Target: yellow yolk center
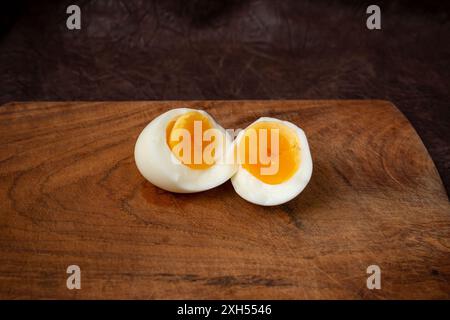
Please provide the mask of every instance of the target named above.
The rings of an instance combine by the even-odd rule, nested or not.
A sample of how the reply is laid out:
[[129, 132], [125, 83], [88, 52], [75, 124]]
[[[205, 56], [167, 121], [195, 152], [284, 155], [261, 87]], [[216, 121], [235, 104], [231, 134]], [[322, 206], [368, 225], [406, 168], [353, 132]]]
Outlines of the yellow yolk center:
[[[208, 117], [197, 111], [192, 111], [184, 114], [171, 120], [166, 128], [166, 140], [167, 144], [176, 157], [185, 165], [192, 169], [207, 169], [214, 165], [214, 161], [205, 161], [204, 156], [205, 149], [209, 144], [214, 143], [214, 139], [211, 141], [203, 141], [203, 132], [214, 127], [208, 118]], [[184, 148], [180, 148], [181, 144], [183, 144]], [[214, 155], [214, 149], [211, 154]]]
[[300, 143], [296, 132], [291, 128], [282, 123], [261, 121], [254, 124], [247, 128], [239, 145], [239, 156], [242, 167], [259, 180], [265, 183], [273, 185], [283, 183], [292, 177], [298, 170], [300, 163]]

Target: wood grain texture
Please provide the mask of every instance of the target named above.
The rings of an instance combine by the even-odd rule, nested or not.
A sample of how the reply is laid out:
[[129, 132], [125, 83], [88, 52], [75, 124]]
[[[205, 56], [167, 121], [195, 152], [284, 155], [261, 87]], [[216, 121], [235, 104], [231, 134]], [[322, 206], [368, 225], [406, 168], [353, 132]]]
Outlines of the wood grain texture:
[[[165, 102], [69, 102], [11, 103], [0, 108], [0, 298], [124, 299], [131, 298], [314, 298], [376, 299], [381, 298], [450, 298], [450, 205], [434, 165], [416, 132], [394, 105], [384, 101], [169, 101]], [[285, 205], [269, 208], [252, 205], [239, 197], [228, 182], [218, 188], [197, 194], [183, 195], [162, 191], [144, 180], [135, 167], [133, 153], [135, 140], [145, 125], [158, 114], [181, 105], [207, 110], [226, 128], [242, 128], [261, 116], [270, 116], [291, 121], [304, 128], [309, 140], [314, 163], [314, 171], [310, 184], [300, 196]], [[66, 267], [72, 264], [80, 265], [82, 272], [82, 290], [66, 289]], [[380, 265], [382, 272], [382, 290], [366, 289], [366, 268], [372, 264]]]

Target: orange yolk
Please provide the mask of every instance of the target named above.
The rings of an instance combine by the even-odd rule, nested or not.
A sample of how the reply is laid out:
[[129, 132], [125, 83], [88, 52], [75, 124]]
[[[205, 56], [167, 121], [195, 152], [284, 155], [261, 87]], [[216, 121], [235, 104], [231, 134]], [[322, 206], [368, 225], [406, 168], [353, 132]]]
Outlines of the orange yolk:
[[[300, 143], [296, 132], [291, 128], [281, 123], [275, 122], [266, 122], [262, 121], [254, 124], [247, 128], [239, 145], [239, 160], [243, 168], [255, 177], [264, 183], [274, 185], [282, 183], [291, 178], [298, 170], [300, 163]], [[275, 130], [273, 134], [274, 139], [272, 142], [272, 131]], [[267, 138], [261, 138], [260, 134], [261, 134]], [[278, 149], [274, 144], [278, 142]], [[266, 150], [261, 150], [264, 146]], [[269, 170], [270, 166], [274, 169]]]
[[[212, 141], [203, 141], [203, 132], [214, 127], [213, 126], [208, 118], [199, 112], [195, 111], [191, 111], [173, 119], [169, 122], [166, 128], [166, 140], [167, 144], [176, 157], [185, 165], [192, 169], [207, 169], [214, 165], [214, 161], [209, 161], [213, 163], [207, 163], [203, 157], [205, 148], [210, 144], [215, 142], [213, 138]], [[183, 156], [183, 149], [176, 153], [176, 146], [181, 143], [187, 143], [187, 147], [190, 147], [190, 156]], [[184, 137], [180, 137], [181, 128], [185, 133], [189, 133], [190, 141], [183, 141]], [[201, 130], [194, 131], [195, 123], [198, 129], [201, 123]], [[200, 161], [194, 161], [195, 157]], [[195, 134], [199, 135], [195, 138]], [[214, 149], [212, 153], [214, 156]]]

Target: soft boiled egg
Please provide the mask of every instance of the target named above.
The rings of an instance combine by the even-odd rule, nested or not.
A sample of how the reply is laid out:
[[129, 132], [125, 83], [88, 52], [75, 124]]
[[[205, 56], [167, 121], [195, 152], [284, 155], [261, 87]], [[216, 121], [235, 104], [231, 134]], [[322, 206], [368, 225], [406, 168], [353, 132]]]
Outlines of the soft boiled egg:
[[155, 118], [143, 129], [136, 142], [134, 155], [137, 167], [141, 174], [151, 183], [167, 191], [182, 193], [199, 192], [213, 188], [227, 181], [236, 172], [236, 166], [233, 160], [232, 138], [206, 111], [186, 108], [178, 108], [166, 112]]
[[234, 147], [237, 157], [238, 169], [236, 173], [231, 179], [235, 191], [244, 199], [255, 204], [267, 206], [279, 205], [292, 199], [302, 192], [310, 180], [312, 172], [312, 161], [307, 139], [303, 130], [289, 122], [263, 116], [239, 133], [234, 143]]

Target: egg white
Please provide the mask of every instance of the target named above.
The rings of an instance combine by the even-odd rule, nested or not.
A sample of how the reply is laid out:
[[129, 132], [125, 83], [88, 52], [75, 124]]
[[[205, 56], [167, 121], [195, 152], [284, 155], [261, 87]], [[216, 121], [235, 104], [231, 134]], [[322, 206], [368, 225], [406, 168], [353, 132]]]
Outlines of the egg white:
[[[232, 139], [229, 133], [223, 128], [205, 111], [187, 108], [176, 108], [162, 114], [150, 122], [143, 130], [137, 139], [134, 152], [136, 165], [141, 174], [150, 182], [162, 189], [173, 192], [182, 193], [190, 193], [204, 191], [215, 187], [227, 181], [236, 171], [237, 167], [233, 162]], [[215, 164], [207, 169], [193, 169], [181, 163], [179, 159], [175, 157], [167, 144], [166, 135], [166, 129], [169, 122], [176, 117], [195, 110], [208, 118], [213, 128], [218, 129], [223, 136], [223, 141], [229, 147], [224, 154], [221, 152], [215, 152]]]
[[[240, 165], [236, 173], [231, 179], [232, 184], [236, 192], [244, 199], [252, 203], [265, 206], [272, 206], [282, 204], [291, 200], [300, 194], [304, 189], [310, 180], [312, 174], [313, 164], [307, 139], [303, 130], [290, 122], [268, 117], [263, 117], [252, 123], [263, 122], [276, 122], [281, 123], [293, 129], [298, 137], [300, 145], [300, 164], [298, 169], [290, 179], [282, 183], [274, 185], [265, 183], [254, 176]], [[238, 146], [246, 130], [241, 130], [233, 144]]]

